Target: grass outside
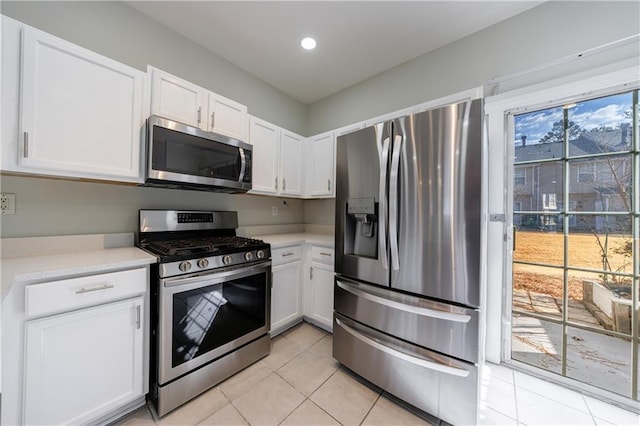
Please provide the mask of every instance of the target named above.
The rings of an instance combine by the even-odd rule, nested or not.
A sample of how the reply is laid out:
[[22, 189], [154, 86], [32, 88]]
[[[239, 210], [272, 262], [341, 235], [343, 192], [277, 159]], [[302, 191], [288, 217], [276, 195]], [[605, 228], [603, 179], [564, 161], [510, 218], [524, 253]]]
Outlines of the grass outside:
[[[562, 266], [564, 261], [564, 235], [560, 233], [548, 233], [536, 231], [518, 231], [516, 237], [516, 249], [514, 253], [514, 260], [541, 263]], [[549, 295], [556, 298], [562, 298], [563, 270], [529, 265], [514, 264], [514, 288]], [[570, 234], [568, 240], [568, 266], [603, 270], [603, 259], [601, 246], [598, 242], [598, 238], [593, 234]], [[609, 235], [607, 243], [607, 255], [611, 270], [622, 272], [631, 272], [631, 258], [614, 251], [629, 240], [629, 236]], [[582, 300], [582, 279], [597, 280], [601, 279], [600, 274], [571, 271], [568, 282], [569, 298], [575, 300]], [[601, 245], [605, 245], [605, 235], [599, 235]]]

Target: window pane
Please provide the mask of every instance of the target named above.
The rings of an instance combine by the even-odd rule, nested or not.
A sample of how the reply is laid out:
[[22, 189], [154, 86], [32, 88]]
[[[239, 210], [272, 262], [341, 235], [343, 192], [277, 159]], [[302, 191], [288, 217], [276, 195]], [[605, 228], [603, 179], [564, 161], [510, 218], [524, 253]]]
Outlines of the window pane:
[[562, 158], [564, 152], [563, 137], [564, 133], [563, 126], [563, 112], [562, 107], [553, 108], [514, 116], [515, 142], [515, 162], [533, 161], [547, 159]]
[[612, 391], [618, 394], [628, 396], [631, 389], [631, 341], [627, 339], [609, 336], [568, 326], [567, 335], [567, 376], [598, 387]]
[[513, 268], [513, 305], [514, 309], [523, 311], [532, 312], [558, 318], [562, 318], [563, 276], [563, 270], [559, 268], [554, 268], [514, 263]]
[[632, 165], [631, 156], [624, 156], [608, 156], [591, 159], [571, 160], [570, 165], [570, 179], [569, 192], [570, 204], [569, 209], [573, 211], [596, 212], [631, 212]]
[[564, 240], [562, 215], [518, 214], [514, 214], [514, 224], [517, 228], [515, 229], [514, 260], [527, 262], [531, 262], [562, 266], [564, 263]]
[[569, 156], [576, 156], [614, 152], [627, 151], [631, 149], [632, 137], [632, 92], [579, 102], [568, 109], [569, 131]]
[[562, 365], [561, 361], [562, 353], [562, 326], [558, 324], [524, 315], [514, 313], [512, 319], [512, 359], [516, 360], [553, 372], [560, 374], [562, 370]]
[[633, 273], [632, 252], [632, 225], [630, 216], [597, 215], [569, 215], [568, 264], [571, 266], [625, 273]]

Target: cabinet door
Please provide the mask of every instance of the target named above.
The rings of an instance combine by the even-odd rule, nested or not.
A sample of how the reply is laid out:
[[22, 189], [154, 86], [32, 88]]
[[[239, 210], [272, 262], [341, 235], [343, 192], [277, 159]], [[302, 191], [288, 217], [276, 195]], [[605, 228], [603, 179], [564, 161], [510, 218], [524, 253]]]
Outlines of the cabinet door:
[[209, 99], [208, 130], [229, 136], [243, 141], [247, 141], [247, 107], [232, 100], [210, 92]]
[[143, 297], [136, 298], [28, 322], [25, 328], [25, 381], [24, 424], [82, 424], [87, 423], [143, 395]]
[[289, 325], [302, 317], [302, 294], [301, 289], [302, 261], [298, 261], [276, 266], [272, 268], [272, 280], [273, 284], [271, 296], [271, 334], [274, 335], [281, 331]]
[[152, 74], [151, 105], [151, 113], [153, 114], [207, 130], [207, 120], [208, 110], [207, 91], [203, 88], [187, 81], [155, 68], [148, 67]]
[[280, 191], [281, 195], [302, 196], [302, 158], [303, 138], [288, 131], [282, 130], [280, 141], [280, 151], [281, 177], [282, 183]]
[[75, 177], [102, 178], [137, 182], [143, 180], [140, 173], [141, 131], [144, 125], [143, 108], [144, 73], [45, 33], [26, 27], [23, 31], [22, 54], [21, 109], [21, 143], [19, 147], [19, 164], [22, 171]]
[[278, 190], [278, 159], [280, 131], [278, 127], [267, 122], [250, 116], [250, 139], [253, 146], [252, 187], [252, 192], [256, 193], [273, 194], [277, 194]]
[[309, 171], [309, 180], [308, 195], [312, 197], [329, 197], [334, 195], [335, 153], [335, 141], [333, 133], [329, 133], [314, 137], [308, 140], [308, 144], [307, 167]]
[[333, 267], [322, 263], [312, 262], [310, 266], [309, 284], [310, 298], [309, 306], [311, 310], [309, 316], [325, 329], [331, 331], [333, 322], [333, 301], [334, 272]]

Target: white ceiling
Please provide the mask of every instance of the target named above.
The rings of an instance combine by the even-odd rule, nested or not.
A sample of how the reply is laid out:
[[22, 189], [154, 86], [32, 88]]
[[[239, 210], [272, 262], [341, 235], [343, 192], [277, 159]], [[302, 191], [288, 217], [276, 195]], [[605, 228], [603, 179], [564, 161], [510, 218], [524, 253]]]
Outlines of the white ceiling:
[[[502, 0], [490, 1], [450, 1], [443, 1], [228, 1], [126, 1], [129, 5], [210, 50], [304, 104], [309, 104], [391, 68], [541, 4], [543, 1]], [[313, 35], [319, 44], [314, 51], [304, 51], [298, 43], [305, 35]]]

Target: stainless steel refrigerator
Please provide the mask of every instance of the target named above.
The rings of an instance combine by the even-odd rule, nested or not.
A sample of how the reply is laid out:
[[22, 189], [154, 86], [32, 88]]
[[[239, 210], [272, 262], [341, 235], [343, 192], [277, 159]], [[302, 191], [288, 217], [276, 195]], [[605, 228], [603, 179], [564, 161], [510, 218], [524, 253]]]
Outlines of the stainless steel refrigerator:
[[481, 281], [485, 212], [483, 190], [486, 157], [482, 100], [472, 100], [411, 115], [385, 122], [339, 137], [337, 141], [336, 218], [336, 273], [334, 299], [333, 355], [339, 362], [389, 393], [444, 421], [454, 424], [476, 424], [479, 392], [479, 368], [482, 362], [481, 333]]

